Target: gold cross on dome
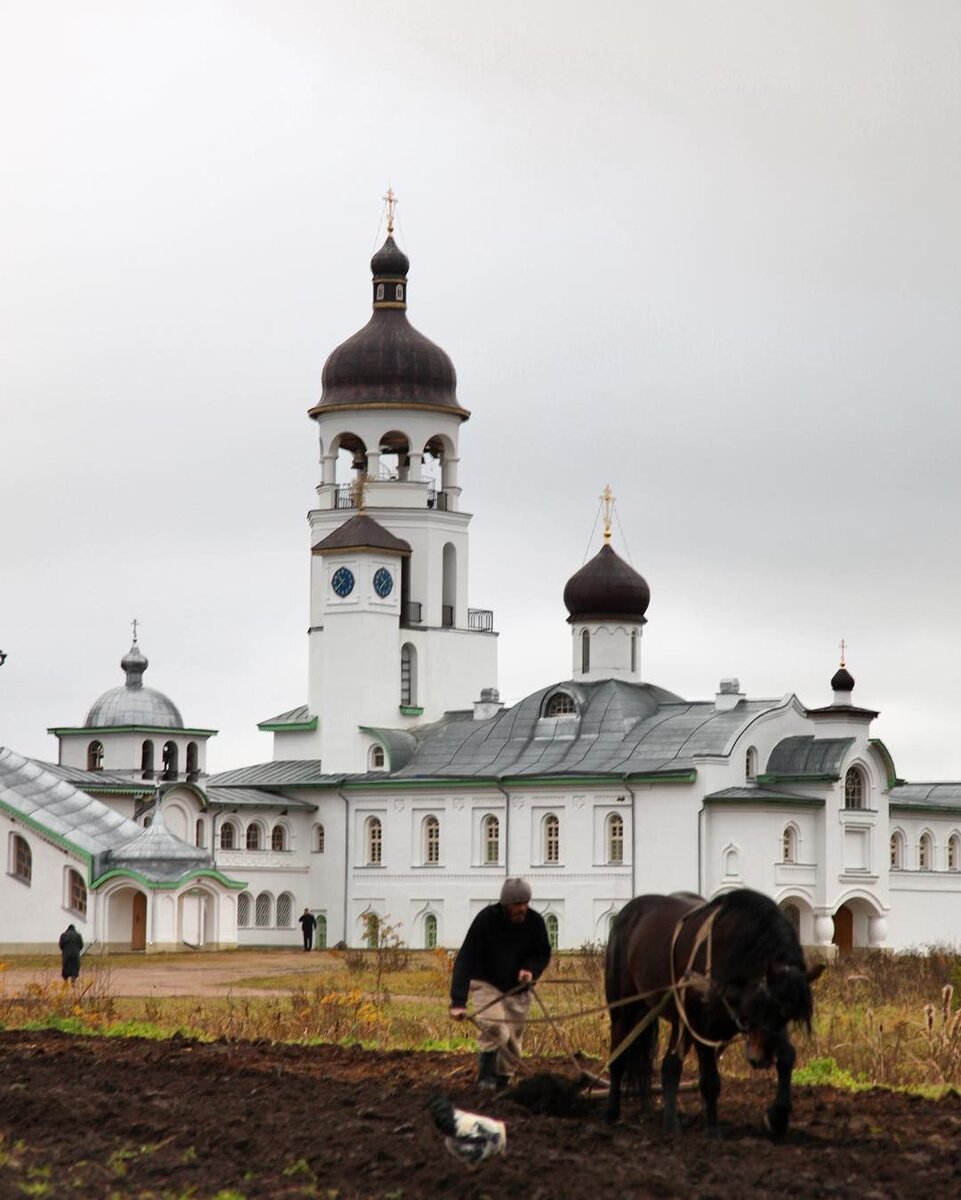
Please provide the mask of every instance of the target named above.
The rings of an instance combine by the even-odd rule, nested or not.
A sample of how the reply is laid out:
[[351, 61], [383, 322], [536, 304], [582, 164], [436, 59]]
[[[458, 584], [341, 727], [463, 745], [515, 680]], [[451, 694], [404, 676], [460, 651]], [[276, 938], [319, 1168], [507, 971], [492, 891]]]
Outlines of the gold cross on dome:
[[394, 231], [394, 213], [396, 206], [399, 201], [393, 191], [391, 186], [388, 186], [387, 192], [383, 198], [387, 205], [387, 231], [388, 235], [392, 235]]
[[842, 668], [845, 667], [845, 660], [846, 642], [843, 637], [840, 642], [840, 651], [841, 655], [840, 660], [840, 665]]
[[609, 544], [612, 537], [612, 526], [611, 522], [612, 512], [615, 497], [609, 485], [606, 485], [600, 497], [604, 505], [604, 530], [603, 535], [605, 544]]
[[136, 644], [137, 640], [137, 634], [139, 622], [136, 618], [131, 621], [131, 625], [133, 630], [133, 640]]

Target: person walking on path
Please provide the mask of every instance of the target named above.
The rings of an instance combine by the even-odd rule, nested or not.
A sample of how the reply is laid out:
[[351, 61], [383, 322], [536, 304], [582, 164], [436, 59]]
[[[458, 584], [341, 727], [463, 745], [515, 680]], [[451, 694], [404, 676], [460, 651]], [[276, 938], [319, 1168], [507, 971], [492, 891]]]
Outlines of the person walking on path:
[[483, 908], [474, 919], [454, 962], [450, 996], [450, 1016], [458, 1021], [466, 1018], [468, 996], [477, 1011], [478, 1084], [489, 1089], [506, 1086], [518, 1063], [531, 1002], [530, 986], [539, 978], [550, 962], [551, 950], [545, 922], [541, 914], [530, 908], [531, 888], [526, 880], [514, 876], [504, 881], [498, 903]]
[[81, 952], [84, 944], [82, 937], [73, 924], [69, 924], [67, 928], [61, 935], [59, 941], [59, 946], [61, 953], [61, 973], [64, 981], [74, 982], [79, 977]]
[[303, 938], [303, 948], [306, 953], [312, 949], [314, 931], [316, 926], [316, 919], [310, 912], [309, 907], [305, 907], [303, 914], [298, 918], [302, 928]]

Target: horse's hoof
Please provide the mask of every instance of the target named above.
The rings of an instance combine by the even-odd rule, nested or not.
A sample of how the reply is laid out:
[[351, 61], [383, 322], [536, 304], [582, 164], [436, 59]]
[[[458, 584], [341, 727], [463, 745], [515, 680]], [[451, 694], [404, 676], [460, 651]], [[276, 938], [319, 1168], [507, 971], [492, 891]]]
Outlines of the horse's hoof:
[[789, 1122], [789, 1111], [782, 1108], [771, 1107], [766, 1112], [764, 1118], [764, 1126], [773, 1139], [777, 1140], [784, 1136], [787, 1130]]

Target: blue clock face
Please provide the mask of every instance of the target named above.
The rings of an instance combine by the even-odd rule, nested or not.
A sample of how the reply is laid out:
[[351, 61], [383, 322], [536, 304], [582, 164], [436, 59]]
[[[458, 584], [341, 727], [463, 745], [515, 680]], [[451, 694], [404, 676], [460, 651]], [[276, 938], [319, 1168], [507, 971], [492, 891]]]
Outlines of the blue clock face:
[[375, 573], [373, 579], [373, 585], [377, 595], [381, 598], [385, 598], [389, 596], [393, 588], [393, 579], [390, 571], [381, 566]]
[[355, 581], [353, 574], [347, 567], [339, 567], [334, 573], [331, 580], [331, 585], [335, 593], [341, 597], [346, 597], [353, 591]]

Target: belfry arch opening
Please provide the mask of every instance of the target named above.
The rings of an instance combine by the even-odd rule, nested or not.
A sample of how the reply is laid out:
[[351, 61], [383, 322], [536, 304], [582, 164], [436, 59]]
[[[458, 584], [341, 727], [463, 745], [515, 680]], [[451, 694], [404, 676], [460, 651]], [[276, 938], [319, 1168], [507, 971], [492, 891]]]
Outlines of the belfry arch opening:
[[412, 471], [410, 444], [408, 438], [403, 432], [392, 430], [381, 435], [379, 446], [379, 461], [377, 479], [384, 480], [407, 481], [417, 472]]
[[335, 457], [334, 468], [334, 482], [341, 488], [348, 488], [367, 473], [367, 449], [363, 440], [353, 433], [345, 432], [337, 437], [332, 446], [332, 452]]

